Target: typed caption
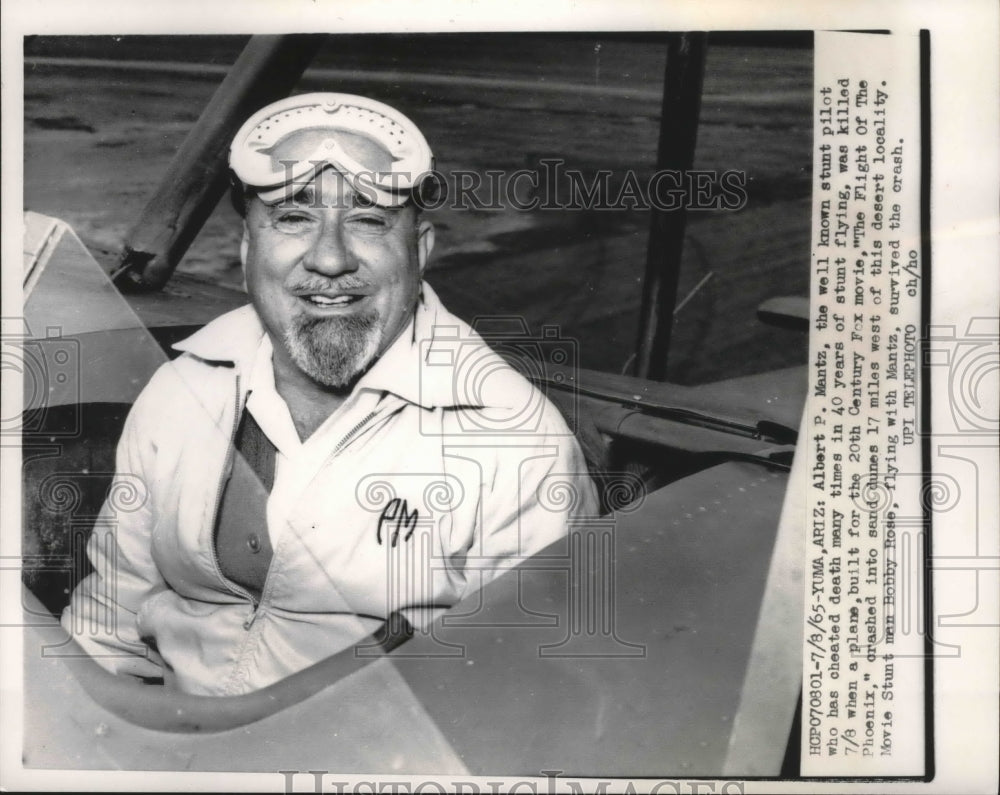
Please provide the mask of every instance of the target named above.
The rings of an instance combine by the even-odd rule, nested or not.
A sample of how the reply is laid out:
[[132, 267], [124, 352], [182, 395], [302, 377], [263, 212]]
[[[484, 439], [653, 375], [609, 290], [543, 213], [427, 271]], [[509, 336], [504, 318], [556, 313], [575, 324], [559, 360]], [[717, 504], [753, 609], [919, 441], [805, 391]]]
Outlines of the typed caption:
[[801, 762], [803, 775], [922, 775], [924, 768], [923, 634], [920, 595], [926, 529], [921, 508], [921, 453], [917, 427], [921, 301], [919, 50], [917, 36], [817, 33], [814, 96], [814, 167], [809, 400], [806, 409], [808, 436], [799, 443], [807, 456], [810, 482], [806, 522], [805, 601]]

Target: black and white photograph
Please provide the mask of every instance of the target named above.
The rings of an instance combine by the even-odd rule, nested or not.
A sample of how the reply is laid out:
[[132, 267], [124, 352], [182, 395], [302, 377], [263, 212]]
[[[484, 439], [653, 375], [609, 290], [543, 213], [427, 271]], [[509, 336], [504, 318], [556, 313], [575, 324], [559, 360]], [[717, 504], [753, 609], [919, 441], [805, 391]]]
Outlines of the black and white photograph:
[[[730, 16], [623, 3], [617, 20], [605, 2], [549, 17], [524, 5], [520, 24], [446, 3], [425, 14], [370, 2], [347, 14], [313, 2], [296, 21], [254, 4], [197, 10], [182, 2], [183, 14], [18, 15], [4, 33], [3, 557], [4, 734], [0, 786], [11, 789], [258, 790], [284, 792], [662, 792], [847, 791], [996, 788], [998, 399], [997, 210], [997, 69], [956, 100], [938, 72], [961, 61], [961, 36], [933, 13], [783, 14], [774, 3], [757, 19], [736, 3]], [[970, 20], [997, 21], [985, 3], [970, 3]], [[988, 43], [996, 67], [997, 35], [965, 32]]]

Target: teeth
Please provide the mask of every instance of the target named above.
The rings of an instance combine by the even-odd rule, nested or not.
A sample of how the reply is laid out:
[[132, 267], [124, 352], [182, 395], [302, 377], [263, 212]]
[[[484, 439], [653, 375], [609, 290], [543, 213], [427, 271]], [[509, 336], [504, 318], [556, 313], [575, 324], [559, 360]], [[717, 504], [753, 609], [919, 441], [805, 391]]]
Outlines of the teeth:
[[332, 299], [321, 295], [309, 295], [306, 299], [315, 304], [324, 306], [341, 305], [350, 303], [354, 300], [353, 296], [346, 295], [338, 296]]

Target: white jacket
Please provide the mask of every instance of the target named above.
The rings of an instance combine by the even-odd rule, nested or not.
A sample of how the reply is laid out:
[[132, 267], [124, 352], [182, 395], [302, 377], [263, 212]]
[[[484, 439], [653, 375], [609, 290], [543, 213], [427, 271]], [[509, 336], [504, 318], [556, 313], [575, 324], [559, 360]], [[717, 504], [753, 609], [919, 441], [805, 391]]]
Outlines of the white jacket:
[[412, 324], [355, 387], [379, 391], [380, 401], [333, 448], [279, 536], [259, 605], [221, 574], [212, 540], [220, 496], [231, 461], [236, 426], [245, 398], [245, 376], [264, 332], [253, 309], [248, 306], [222, 316], [176, 347], [185, 353], [160, 368], [130, 410], [117, 452], [117, 476], [87, 547], [96, 571], [79, 584], [63, 616], [63, 625], [106, 669], [141, 676], [174, 678], [184, 691], [223, 696], [264, 687], [366, 637], [391, 613], [400, 609], [416, 627], [427, 627], [437, 614], [509, 567], [564, 535], [573, 517], [596, 514], [596, 496], [580, 449], [559, 412], [526, 380], [492, 351], [468, 325], [446, 311], [427, 284]]

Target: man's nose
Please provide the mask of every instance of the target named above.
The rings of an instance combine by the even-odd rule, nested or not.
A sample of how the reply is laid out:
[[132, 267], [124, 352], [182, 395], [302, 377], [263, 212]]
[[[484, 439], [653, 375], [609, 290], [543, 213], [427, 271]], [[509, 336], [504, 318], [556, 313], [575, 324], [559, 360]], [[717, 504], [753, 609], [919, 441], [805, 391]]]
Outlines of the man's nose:
[[342, 226], [336, 219], [325, 219], [312, 242], [302, 261], [306, 269], [328, 276], [335, 276], [339, 274], [356, 270], [357, 266], [351, 253], [345, 243]]

